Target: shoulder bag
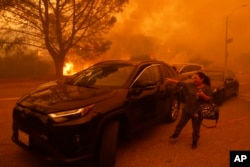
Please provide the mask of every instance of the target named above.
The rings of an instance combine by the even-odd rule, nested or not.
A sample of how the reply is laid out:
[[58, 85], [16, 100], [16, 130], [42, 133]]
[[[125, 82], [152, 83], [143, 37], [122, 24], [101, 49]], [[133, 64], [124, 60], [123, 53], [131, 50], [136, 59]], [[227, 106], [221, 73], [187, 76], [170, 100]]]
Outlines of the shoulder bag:
[[214, 126], [207, 126], [203, 124], [202, 125], [208, 128], [211, 128], [216, 127], [217, 123], [218, 123], [219, 115], [219, 106], [217, 104], [213, 103], [202, 103], [199, 108], [198, 115], [199, 113], [199, 118], [203, 120], [204, 119], [215, 120], [216, 122]]

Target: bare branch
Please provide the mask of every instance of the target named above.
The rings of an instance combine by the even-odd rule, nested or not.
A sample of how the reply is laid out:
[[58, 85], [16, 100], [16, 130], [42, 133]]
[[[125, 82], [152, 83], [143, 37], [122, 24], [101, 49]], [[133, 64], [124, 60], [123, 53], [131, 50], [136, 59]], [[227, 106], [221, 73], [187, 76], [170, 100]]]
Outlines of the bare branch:
[[[25, 44], [40, 46], [45, 46], [55, 62], [59, 67], [55, 69], [60, 70], [62, 67], [62, 62], [64, 61], [65, 57], [70, 49], [80, 43], [94, 41], [93, 38], [102, 38], [102, 35], [108, 31], [114, 24], [116, 20], [112, 15], [117, 12], [121, 12], [125, 4], [129, 0], [11, 0], [13, 5], [3, 9], [4, 14], [0, 16], [10, 23], [3, 27], [0, 31], [6, 31], [9, 27], [9, 31], [11, 31], [28, 36], [28, 40], [35, 43], [23, 42]], [[36, 43], [40, 41], [40, 45]], [[57, 73], [61, 73], [59, 70]]]

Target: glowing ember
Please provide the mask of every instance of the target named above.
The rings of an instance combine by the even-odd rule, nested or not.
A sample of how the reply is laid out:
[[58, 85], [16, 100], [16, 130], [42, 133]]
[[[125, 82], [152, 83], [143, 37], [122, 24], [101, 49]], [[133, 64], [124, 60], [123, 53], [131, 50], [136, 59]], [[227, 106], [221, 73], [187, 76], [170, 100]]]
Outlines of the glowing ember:
[[63, 75], [71, 75], [75, 73], [74, 68], [74, 64], [71, 62], [66, 62], [63, 68]]

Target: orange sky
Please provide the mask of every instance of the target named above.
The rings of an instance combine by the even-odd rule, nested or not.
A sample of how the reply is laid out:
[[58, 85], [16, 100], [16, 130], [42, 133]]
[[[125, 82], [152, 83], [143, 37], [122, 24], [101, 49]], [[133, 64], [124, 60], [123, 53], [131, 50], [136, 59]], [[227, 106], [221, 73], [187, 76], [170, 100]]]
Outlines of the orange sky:
[[[228, 63], [230, 64], [239, 57], [243, 55], [250, 54], [250, 24], [250, 0], [165, 0], [131, 0], [123, 13], [119, 14], [117, 24], [110, 32], [109, 36], [113, 43], [111, 50], [108, 53], [109, 57], [114, 57], [118, 55], [125, 57], [130, 54], [144, 54], [148, 53], [152, 54], [159, 59], [165, 60], [169, 62], [184, 62], [196, 60], [197, 57], [202, 60], [206, 60], [219, 66], [223, 65], [225, 52], [225, 42], [226, 16], [237, 8], [239, 9], [234, 12], [229, 16], [228, 23], [228, 36], [233, 38], [233, 42], [228, 45], [229, 59]], [[247, 7], [240, 8], [243, 4], [249, 4]]]

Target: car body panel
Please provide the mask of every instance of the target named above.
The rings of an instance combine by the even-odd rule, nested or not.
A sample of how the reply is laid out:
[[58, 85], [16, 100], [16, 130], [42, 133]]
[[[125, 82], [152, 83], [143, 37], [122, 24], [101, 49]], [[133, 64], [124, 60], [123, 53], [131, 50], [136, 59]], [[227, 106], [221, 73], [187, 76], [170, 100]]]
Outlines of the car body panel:
[[65, 162], [80, 160], [87, 158], [94, 158], [98, 149], [103, 129], [110, 120], [118, 120], [121, 127], [121, 132], [135, 133], [140, 130], [158, 122], [162, 122], [171, 111], [171, 105], [174, 99], [179, 97], [179, 91], [174, 84], [170, 84], [165, 81], [167, 77], [178, 79], [177, 75], [174, 71], [171, 66], [161, 61], [150, 60], [137, 62], [131, 61], [107, 61], [98, 63], [85, 70], [82, 71], [61, 81], [53, 81], [43, 84], [32, 92], [19, 99], [13, 110], [13, 141], [18, 144], [28, 149], [33, 149], [43, 154], [47, 159]]
[[54, 85], [49, 87], [44, 87], [40, 90], [39, 88], [17, 102], [21, 105], [25, 105], [30, 104], [30, 106], [34, 106], [48, 108], [47, 112], [55, 112], [58, 110], [62, 110], [62, 108], [66, 110], [74, 109], [74, 108], [78, 108], [85, 105], [91, 104], [104, 99], [109, 98], [114, 95], [114, 91], [111, 90], [113, 89], [108, 88], [98, 89], [82, 87], [73, 86], [61, 83], [61, 84]]
[[[217, 104], [222, 105], [223, 101], [227, 99], [234, 95], [236, 95], [239, 89], [239, 81], [235, 74], [230, 70], [226, 70], [226, 71], [219, 69], [204, 69], [200, 71], [203, 72], [208, 76], [210, 77], [211, 83], [211, 88], [213, 89], [214, 95], [214, 99]], [[225, 75], [224, 73], [225, 71]]]

